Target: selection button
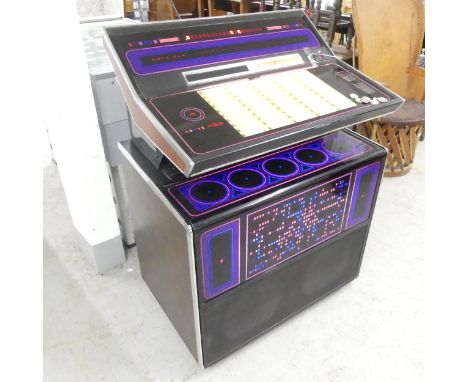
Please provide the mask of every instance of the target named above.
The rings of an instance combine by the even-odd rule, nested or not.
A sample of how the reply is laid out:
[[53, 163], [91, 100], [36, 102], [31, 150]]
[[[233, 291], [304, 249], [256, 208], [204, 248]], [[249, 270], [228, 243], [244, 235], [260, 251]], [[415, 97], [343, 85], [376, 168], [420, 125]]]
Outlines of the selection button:
[[206, 117], [204, 111], [198, 108], [194, 107], [186, 107], [180, 111], [180, 116], [185, 120], [193, 122], [197, 122], [202, 120]]

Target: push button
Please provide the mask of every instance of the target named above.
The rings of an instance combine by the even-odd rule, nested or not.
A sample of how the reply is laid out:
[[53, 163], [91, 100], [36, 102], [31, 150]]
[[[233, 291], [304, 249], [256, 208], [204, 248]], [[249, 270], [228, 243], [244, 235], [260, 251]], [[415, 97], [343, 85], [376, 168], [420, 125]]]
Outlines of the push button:
[[204, 111], [198, 108], [194, 107], [186, 107], [180, 111], [180, 115], [183, 119], [188, 121], [195, 122], [203, 120], [205, 118], [205, 114]]

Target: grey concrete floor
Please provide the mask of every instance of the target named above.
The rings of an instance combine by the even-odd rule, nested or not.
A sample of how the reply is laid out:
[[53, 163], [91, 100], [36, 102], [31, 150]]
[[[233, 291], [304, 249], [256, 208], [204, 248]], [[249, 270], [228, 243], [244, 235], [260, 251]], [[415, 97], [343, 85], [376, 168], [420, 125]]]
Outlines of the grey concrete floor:
[[127, 263], [102, 275], [97, 275], [80, 250], [77, 235], [74, 231], [57, 170], [51, 162], [44, 166], [44, 378], [47, 382], [82, 381], [191, 381], [244, 381], [395, 382], [399, 381], [414, 382], [423, 380], [424, 324], [424, 143], [418, 149], [415, 165], [409, 175], [399, 178], [385, 178], [382, 185], [359, 278], [225, 359], [204, 371], [198, 369], [196, 364], [141, 278], [136, 250], [130, 251]]

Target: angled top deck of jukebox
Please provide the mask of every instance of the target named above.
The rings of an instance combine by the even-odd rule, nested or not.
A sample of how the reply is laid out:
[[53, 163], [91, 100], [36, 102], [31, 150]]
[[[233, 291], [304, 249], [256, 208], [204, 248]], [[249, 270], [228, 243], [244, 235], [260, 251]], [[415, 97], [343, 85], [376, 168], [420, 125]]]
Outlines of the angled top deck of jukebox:
[[305, 14], [298, 10], [292, 10], [235, 16], [152, 23], [105, 29], [104, 43], [113, 64], [132, 116], [146, 137], [186, 176], [196, 175], [266, 153], [378, 116], [395, 111], [402, 104], [402, 99], [336, 58]]

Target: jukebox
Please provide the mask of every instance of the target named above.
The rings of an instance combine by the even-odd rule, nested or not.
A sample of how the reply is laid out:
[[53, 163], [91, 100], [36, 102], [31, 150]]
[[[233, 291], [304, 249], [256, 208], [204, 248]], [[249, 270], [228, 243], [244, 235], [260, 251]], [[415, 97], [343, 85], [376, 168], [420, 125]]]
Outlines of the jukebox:
[[212, 364], [358, 276], [386, 156], [386, 149], [344, 128], [394, 111], [404, 102], [401, 98], [335, 57], [305, 14], [298, 10], [287, 11], [165, 22], [105, 28], [104, 41], [135, 123], [131, 140], [119, 143], [119, 148], [125, 159], [124, 171], [142, 276], [194, 357], [204, 367]]

